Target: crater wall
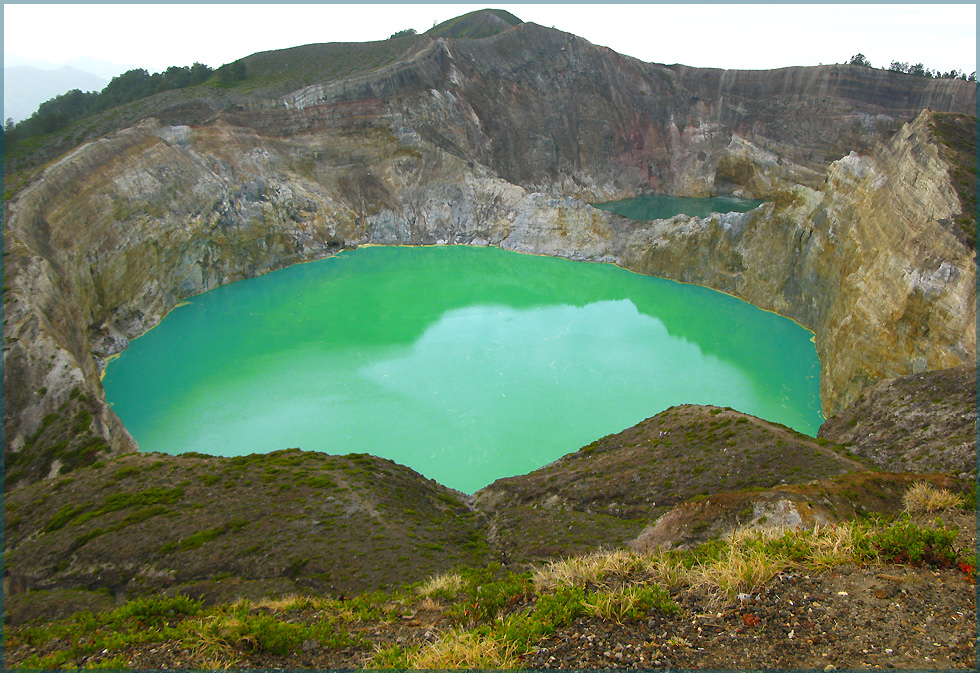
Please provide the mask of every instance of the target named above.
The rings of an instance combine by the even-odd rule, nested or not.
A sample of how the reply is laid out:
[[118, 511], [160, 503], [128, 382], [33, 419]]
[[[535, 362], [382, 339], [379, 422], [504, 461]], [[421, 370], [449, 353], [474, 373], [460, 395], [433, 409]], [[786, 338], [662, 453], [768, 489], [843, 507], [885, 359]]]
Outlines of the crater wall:
[[[43, 478], [137, 446], [105, 401], [99, 377], [106, 360], [160, 320], [178, 301], [216, 286], [366, 243], [495, 245], [519, 251], [615, 263], [635, 270], [717, 288], [787, 316], [814, 331], [821, 364], [824, 413], [834, 415], [876, 380], [975, 360], [975, 253], [950, 232], [948, 221], [963, 210], [930, 130], [928, 111], [901, 127], [908, 106], [948, 98], [956, 108], [968, 85], [920, 87], [897, 103], [884, 94], [869, 104], [827, 74], [773, 72], [771, 78], [643, 64], [559, 32], [526, 23], [493, 39], [435, 42], [412, 60], [339, 85], [313, 87], [276, 101], [259, 101], [224, 110], [200, 125], [163, 124], [154, 117], [78, 148], [47, 167], [5, 204], [5, 444], [8, 484]], [[629, 196], [646, 191], [693, 195], [735, 193], [769, 199], [753, 213], [636, 223], [589, 206], [586, 200]], [[837, 110], [804, 125], [782, 108], [790, 98], [799, 112], [815, 94]]]

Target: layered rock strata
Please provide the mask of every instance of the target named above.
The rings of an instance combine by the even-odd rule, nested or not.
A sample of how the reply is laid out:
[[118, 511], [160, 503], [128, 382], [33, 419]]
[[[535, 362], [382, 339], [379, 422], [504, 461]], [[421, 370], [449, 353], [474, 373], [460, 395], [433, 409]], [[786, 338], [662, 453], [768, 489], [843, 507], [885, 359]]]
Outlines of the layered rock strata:
[[[130, 451], [136, 446], [107, 405], [98, 377], [106, 359], [152, 326], [183, 298], [230, 282], [366, 243], [494, 245], [520, 251], [618, 263], [630, 269], [717, 288], [792, 318], [814, 331], [821, 363], [824, 413], [834, 415], [875, 379], [957, 365], [975, 359], [974, 254], [943, 223], [963, 210], [928, 128], [927, 112], [872, 149], [866, 147], [896, 128], [908, 105], [943, 104], [956, 108], [972, 84], [904, 83], [910, 93], [896, 104], [889, 95], [868, 103], [850, 90], [864, 74], [803, 77], [775, 71], [771, 94], [747, 76], [733, 75], [710, 99], [711, 73], [639, 63], [561, 32], [525, 24], [488, 40], [437, 41], [408, 60], [364, 76], [226, 110], [202, 125], [167, 125], [153, 118], [82, 146], [47, 167], [6, 204], [5, 423], [9, 481], [42, 478], [90, 461], [98, 454]], [[582, 200], [626, 196], [648, 189], [678, 194], [741, 193], [770, 199], [753, 213], [638, 223], [592, 208]], [[780, 125], [790, 101], [803, 110], [817, 95], [834, 109], [802, 126]], [[864, 150], [825, 164], [842, 147]]]
[[791, 318], [813, 331], [822, 367], [821, 394], [825, 415], [837, 414], [873, 381], [975, 362], [976, 345], [976, 253], [959, 240], [949, 223], [963, 210], [928, 127], [930, 113], [924, 112], [885, 143], [862, 156], [854, 152], [830, 165], [820, 189], [799, 185], [777, 191], [768, 203], [746, 216], [727, 215], [706, 220], [673, 219], [634, 232], [619, 261], [638, 271], [714, 287]]

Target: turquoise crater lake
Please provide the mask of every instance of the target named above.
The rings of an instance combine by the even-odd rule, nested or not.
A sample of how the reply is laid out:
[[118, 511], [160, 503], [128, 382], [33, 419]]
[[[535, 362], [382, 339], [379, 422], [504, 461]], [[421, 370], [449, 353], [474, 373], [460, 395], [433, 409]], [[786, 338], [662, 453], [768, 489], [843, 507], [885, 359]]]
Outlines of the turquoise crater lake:
[[714, 213], [747, 212], [761, 205], [764, 201], [722, 196], [705, 198], [683, 197], [664, 195], [646, 195], [629, 199], [593, 204], [594, 207], [605, 210], [636, 220], [647, 220], [668, 219], [679, 214], [705, 219]]
[[719, 292], [629, 272], [614, 266], [519, 254], [495, 248], [453, 247], [368, 247], [221, 287], [188, 300], [108, 365], [104, 379], [107, 398], [143, 451], [173, 453], [196, 452], [232, 456], [294, 447], [337, 454], [360, 452], [389, 458], [443, 484], [470, 493], [501, 477], [529, 472], [608, 434], [624, 429], [674, 404], [691, 403], [729, 406], [814, 435], [820, 423], [819, 364], [810, 333], [791, 321]]

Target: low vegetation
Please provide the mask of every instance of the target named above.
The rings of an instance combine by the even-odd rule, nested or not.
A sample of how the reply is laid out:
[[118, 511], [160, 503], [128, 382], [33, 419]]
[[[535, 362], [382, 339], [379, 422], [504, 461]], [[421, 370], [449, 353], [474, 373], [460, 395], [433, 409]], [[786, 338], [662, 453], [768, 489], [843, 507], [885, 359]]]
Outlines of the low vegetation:
[[833, 442], [874, 465], [878, 469], [893, 472], [918, 473], [940, 472], [950, 474], [976, 474], [976, 366], [971, 364], [917, 374], [911, 374], [879, 382], [864, 390], [849, 407], [826, 421], [819, 430], [820, 440]]
[[359, 454], [336, 456], [294, 449], [227, 458], [190, 453], [177, 456], [135, 453], [90, 465], [68, 474], [8, 492], [5, 502], [6, 571], [14, 585], [29, 590], [7, 600], [14, 622], [39, 614], [29, 607], [22, 613], [18, 606], [37, 590], [107, 587], [133, 595], [179, 592], [221, 600], [302, 590], [339, 595], [358, 594], [450, 570], [457, 565], [482, 565], [490, 554], [479, 517], [455, 493], [392, 461]]
[[160, 92], [194, 86], [208, 80], [213, 72], [211, 68], [201, 63], [195, 63], [191, 66], [172, 66], [161, 72], [151, 73], [144, 69], [133, 69], [115, 77], [99, 92], [84, 92], [74, 89], [42, 103], [31, 117], [16, 124], [9, 119], [4, 126], [4, 141], [13, 149], [19, 141], [65, 128], [71, 123], [122, 104], [141, 99]]
[[803, 478], [826, 480], [851, 472], [867, 470], [869, 466], [836, 444], [807, 437], [787, 427], [754, 418], [728, 408], [684, 404], [666, 410], [619, 433], [612, 434], [531, 473], [497, 480], [477, 494], [477, 505], [498, 521], [498, 545], [506, 550], [511, 559], [581, 554], [600, 546], [619, 546], [637, 537], [646, 525], [679, 504], [695, 497], [749, 489], [767, 489], [798, 482]]
[[213, 70], [200, 64], [184, 67], [171, 67], [160, 73], [150, 73], [144, 69], [134, 69], [115, 78], [100, 93], [72, 91], [45, 102], [32, 117], [15, 124], [10, 121], [4, 127], [4, 155], [5, 199], [10, 198], [40, 166], [79, 144], [133, 124], [150, 115], [168, 124], [200, 124], [219, 111], [250, 99], [275, 98], [315, 83], [325, 83], [382, 68], [410, 55], [429, 42], [424, 36], [406, 33], [401, 36], [372, 42], [313, 44], [287, 49], [256, 53]]
[[468, 13], [436, 25], [425, 33], [430, 36], [457, 39], [479, 39], [493, 36], [521, 23], [520, 19], [505, 10], [495, 9], [484, 9]]
[[[716, 611], [745, 599], [781, 573], [821, 573], [844, 566], [895, 564], [941, 568], [957, 567], [968, 574], [973, 572], [974, 558], [956, 547], [956, 529], [939, 523], [921, 524], [902, 514], [892, 519], [876, 518], [808, 529], [744, 529], [691, 550], [642, 553], [621, 549], [566, 558], [518, 572], [493, 563], [483, 568], [462, 567], [418, 583], [344, 599], [302, 594], [263, 600], [243, 600], [206, 607], [204, 603], [181, 595], [142, 597], [101, 613], [81, 612], [65, 620], [6, 629], [7, 664], [12, 668], [128, 667], [145, 652], [167, 649], [185, 667], [220, 669], [263, 666], [311, 649], [338, 654], [332, 665], [353, 659], [370, 668], [519, 668], [545, 638], [583, 618], [624, 625], [657, 616], [668, 620], [680, 610], [677, 597], [682, 590], [702, 595]], [[963, 500], [923, 483], [911, 488], [905, 498], [909, 510], [935, 512], [963, 505]], [[432, 626], [426, 638], [409, 644], [397, 636], [399, 625], [426, 613]]]
[[[940, 525], [929, 527], [914, 523], [906, 516], [889, 521], [879, 518], [816, 527], [812, 530], [776, 528], [743, 528], [724, 539], [712, 540], [690, 551], [658, 551], [643, 553], [621, 550], [565, 559], [536, 570], [534, 576], [535, 586], [545, 588], [568, 586], [616, 587], [651, 583], [672, 588], [686, 585], [697, 587], [718, 602], [733, 601], [738, 595], [754, 591], [780, 573], [790, 571], [820, 572], [844, 564], [897, 563], [950, 567], [958, 560], [955, 548], [956, 529]], [[925, 498], [935, 505], [933, 511], [960, 506], [963, 501], [925, 484], [917, 484], [911, 499], [918, 502]]]

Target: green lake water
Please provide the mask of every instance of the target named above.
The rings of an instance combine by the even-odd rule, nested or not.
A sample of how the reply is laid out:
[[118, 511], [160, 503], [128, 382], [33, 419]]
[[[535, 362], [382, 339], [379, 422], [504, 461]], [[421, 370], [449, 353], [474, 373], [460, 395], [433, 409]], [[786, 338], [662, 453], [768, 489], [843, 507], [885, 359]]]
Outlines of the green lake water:
[[454, 247], [368, 247], [228, 285], [189, 299], [109, 364], [103, 380], [108, 399], [143, 451], [240, 455], [296, 447], [336, 454], [360, 452], [389, 458], [443, 484], [470, 493], [501, 477], [530, 472], [607, 434], [618, 432], [675, 404], [692, 403], [729, 406], [814, 435], [820, 423], [819, 365], [810, 333], [791, 321], [719, 292], [629, 272], [614, 266], [519, 254], [494, 248]]
[[659, 195], [651, 195], [593, 205], [594, 207], [610, 211], [635, 220], [645, 220], [668, 219], [679, 213], [693, 217], [705, 218], [714, 213], [747, 212], [761, 205], [764, 201], [727, 197], [694, 198]]

